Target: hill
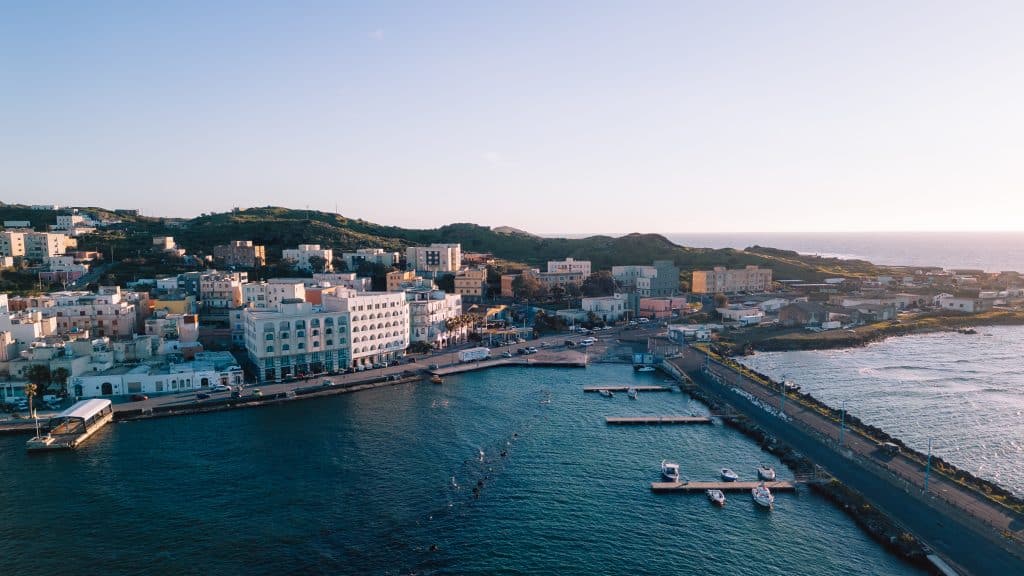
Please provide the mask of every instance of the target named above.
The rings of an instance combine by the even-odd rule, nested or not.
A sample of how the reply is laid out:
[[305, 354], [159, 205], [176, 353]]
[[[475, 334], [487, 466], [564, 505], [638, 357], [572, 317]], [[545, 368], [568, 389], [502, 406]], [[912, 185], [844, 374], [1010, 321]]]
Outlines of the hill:
[[[559, 260], [567, 257], [592, 261], [594, 269], [606, 269], [615, 265], [646, 264], [659, 259], [673, 260], [684, 272], [718, 266], [734, 267], [756, 265], [773, 267], [775, 278], [798, 278], [816, 281], [828, 276], [874, 274], [880, 269], [867, 262], [803, 256], [796, 253], [755, 246], [745, 250], [680, 247], [659, 234], [631, 234], [620, 237], [596, 236], [581, 239], [545, 238], [505, 227], [494, 229], [470, 223], [455, 223], [432, 229], [410, 229], [381, 225], [332, 213], [274, 207], [260, 207], [226, 213], [208, 214], [182, 222], [140, 217], [125, 219], [125, 224], [115, 229], [80, 237], [80, 248], [113, 252], [119, 258], [148, 253], [152, 235], [173, 235], [179, 245], [198, 255], [212, 255], [213, 246], [235, 240], [252, 240], [266, 246], [268, 259], [277, 260], [283, 249], [303, 243], [320, 244], [338, 251], [350, 251], [364, 247], [377, 247], [400, 251], [409, 246], [440, 242], [461, 243], [465, 251], [490, 253], [503, 260], [541, 267], [549, 260]], [[2, 205], [0, 209], [0, 219], [31, 219], [38, 229], [54, 221], [55, 213], [16, 205]], [[98, 208], [91, 208], [84, 211], [111, 212]]]

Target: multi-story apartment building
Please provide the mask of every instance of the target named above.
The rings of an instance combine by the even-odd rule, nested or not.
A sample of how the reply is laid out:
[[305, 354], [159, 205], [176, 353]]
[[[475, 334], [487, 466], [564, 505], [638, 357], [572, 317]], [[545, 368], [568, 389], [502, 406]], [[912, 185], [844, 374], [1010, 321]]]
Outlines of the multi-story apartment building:
[[266, 282], [250, 283], [243, 285], [243, 305], [260, 310], [267, 309], [272, 310], [277, 308], [279, 304], [285, 300], [306, 300], [306, 289], [304, 283], [295, 279], [272, 279]]
[[461, 296], [466, 302], [481, 302], [486, 293], [487, 287], [487, 273], [486, 269], [466, 269], [457, 272], [454, 279], [454, 287], [455, 293]]
[[236, 240], [227, 245], [219, 245], [214, 247], [213, 254], [215, 261], [220, 265], [231, 268], [254, 268], [266, 265], [265, 246], [257, 245], [250, 241], [240, 241]]
[[313, 274], [313, 280], [323, 286], [339, 286], [350, 289], [360, 291], [368, 291], [372, 290], [372, 278], [368, 277], [360, 277], [353, 271], [348, 273], [331, 273]]
[[136, 305], [124, 299], [120, 287], [103, 286], [97, 294], [81, 291], [72, 291], [56, 292], [51, 294], [55, 304], [53, 310], [57, 319], [57, 333], [62, 334], [73, 334], [81, 330], [88, 330], [90, 334], [97, 336], [108, 336], [114, 338], [129, 337], [134, 333], [137, 322], [137, 312]]
[[468, 335], [469, 325], [448, 327], [447, 321], [462, 314], [462, 297], [457, 294], [447, 294], [440, 290], [409, 290], [405, 292], [409, 303], [410, 325], [410, 341], [415, 342], [428, 342], [436, 348], [444, 348], [465, 341]]
[[671, 260], [660, 260], [649, 266], [645, 265], [612, 266], [612, 274], [618, 284], [624, 289], [635, 293], [640, 297], [661, 297], [675, 295], [679, 289], [679, 270]]
[[242, 288], [247, 280], [247, 275], [243, 276], [237, 273], [210, 272], [201, 275], [199, 279], [199, 297], [204, 309], [228, 309], [240, 307], [243, 301]]
[[548, 261], [547, 266], [547, 273], [577, 273], [581, 274], [585, 277], [591, 274], [591, 261], [577, 261], [572, 258], [567, 258], [562, 261]]
[[69, 240], [66, 234], [45, 232], [26, 232], [24, 236], [25, 257], [30, 260], [40, 262], [44, 261], [45, 258], [64, 254], [69, 244]]
[[318, 272], [328, 272], [333, 270], [333, 249], [324, 249], [318, 244], [301, 244], [295, 249], [286, 249], [282, 251], [282, 258], [291, 263], [296, 269], [300, 270]]
[[745, 292], [763, 292], [771, 289], [772, 281], [772, 269], [763, 269], [753, 265], [749, 265], [742, 269], [727, 269], [723, 267], [715, 267], [710, 271], [694, 271], [692, 277], [692, 292], [705, 294]]
[[4, 231], [0, 233], [0, 256], [15, 257], [23, 257], [26, 255], [25, 250], [25, 232]]
[[70, 231], [79, 226], [85, 226], [85, 218], [78, 214], [58, 214], [56, 217], [56, 223], [53, 229], [59, 230]]
[[184, 342], [196, 342], [198, 338], [198, 316], [191, 314], [165, 314], [161, 313], [146, 320], [144, 324], [145, 328], [145, 335], [154, 336], [167, 340], [178, 340]]
[[409, 342], [409, 306], [403, 293], [362, 293], [337, 289], [335, 294], [324, 294], [321, 306], [295, 299], [283, 300], [276, 310], [245, 309], [245, 344], [250, 360], [254, 363], [260, 382], [278, 381], [292, 377], [334, 372], [349, 368], [362, 369], [393, 360], [402, 355]]
[[361, 262], [365, 262], [390, 267], [398, 265], [400, 260], [400, 254], [397, 252], [390, 252], [380, 248], [366, 248], [359, 249], [355, 252], [346, 252], [342, 253], [342, 258], [346, 265], [348, 271], [356, 271]]
[[453, 273], [462, 268], [461, 244], [448, 244], [436, 243], [425, 247], [408, 247], [406, 253], [407, 269], [431, 274], [444, 273]]

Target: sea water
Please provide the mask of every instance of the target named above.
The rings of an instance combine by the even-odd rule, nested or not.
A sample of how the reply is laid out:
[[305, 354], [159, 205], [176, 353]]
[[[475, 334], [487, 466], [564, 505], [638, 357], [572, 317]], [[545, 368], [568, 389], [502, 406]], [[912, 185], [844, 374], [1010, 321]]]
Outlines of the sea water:
[[758, 462], [772, 463], [783, 480], [793, 474], [749, 439], [722, 425], [658, 426], [607, 426], [605, 416], [707, 414], [707, 408], [679, 392], [641, 393], [637, 400], [581, 392], [585, 384], [662, 384], [662, 375], [634, 373], [627, 365], [593, 365], [585, 369], [502, 368], [445, 378], [444, 385], [410, 384], [261, 408], [109, 425], [78, 451], [26, 455], [23, 436], [0, 436], [4, 469], [0, 475], [0, 573], [21, 575], [62, 573], [155, 574], [808, 574], [920, 574], [867, 537], [846, 515], [809, 490], [778, 494], [773, 512], [756, 507], [749, 494], [731, 493], [723, 509], [711, 505], [703, 494], [653, 494], [649, 483], [659, 480], [661, 459], [677, 460], [687, 480], [716, 480], [718, 469], [728, 466], [752, 481]]

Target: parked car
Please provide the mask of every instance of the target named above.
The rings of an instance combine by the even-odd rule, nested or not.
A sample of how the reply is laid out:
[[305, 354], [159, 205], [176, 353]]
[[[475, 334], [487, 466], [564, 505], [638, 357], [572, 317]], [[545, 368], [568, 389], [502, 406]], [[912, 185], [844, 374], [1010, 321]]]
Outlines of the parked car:
[[528, 354], [527, 350], [524, 348], [518, 348], [516, 352], [517, 354], [522, 355]]
[[529, 354], [533, 354], [538, 352], [538, 349], [534, 347], [531, 346], [531, 347], [526, 348], [527, 353]]
[[215, 392], [230, 391], [230, 387], [224, 384], [219, 384], [212, 387], [211, 391]]
[[330, 380], [326, 379], [322, 381], [322, 386], [325, 387], [330, 387], [334, 386], [334, 382]]
[[408, 363], [416, 363], [416, 358], [412, 357], [409, 357], [407, 360]]
[[566, 340], [565, 342], [565, 346], [570, 347], [575, 347], [576, 345], [576, 343], [572, 340]]
[[429, 364], [428, 368], [431, 370], [435, 370], [439, 368], [439, 365], [435, 363], [431, 363], [433, 364]]
[[511, 352], [507, 351], [503, 353], [502, 356], [506, 358], [510, 358], [513, 356]]
[[147, 395], [141, 394], [135, 394], [131, 396], [131, 401], [135, 402], [144, 401], [149, 399]]
[[196, 398], [199, 400], [203, 400], [211, 398], [210, 394], [201, 392], [196, 394]]

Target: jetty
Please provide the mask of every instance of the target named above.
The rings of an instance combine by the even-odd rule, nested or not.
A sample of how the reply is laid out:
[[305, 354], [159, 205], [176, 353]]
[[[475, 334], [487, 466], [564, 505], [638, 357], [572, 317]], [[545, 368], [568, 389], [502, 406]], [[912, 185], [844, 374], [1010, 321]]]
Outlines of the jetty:
[[672, 424], [682, 425], [683, 424], [710, 424], [713, 422], [711, 417], [703, 416], [670, 416], [644, 416], [622, 417], [606, 417], [606, 423], [612, 425], [649, 425]]
[[[736, 481], [732, 482], [720, 481], [712, 481], [708, 482], [651, 482], [651, 488], [652, 492], [702, 492], [712, 489], [720, 490], [724, 492], [748, 492], [763, 483], [759, 481]], [[795, 491], [797, 483], [788, 481], [764, 481], [763, 485], [773, 492], [790, 491]]]
[[667, 386], [654, 386], [650, 385], [644, 386], [628, 386], [624, 385], [620, 386], [616, 385], [617, 386], [586, 386], [582, 389], [585, 393], [605, 391], [604, 390], [615, 392], [626, 392], [631, 388], [639, 392], [671, 392], [674, 388]]

